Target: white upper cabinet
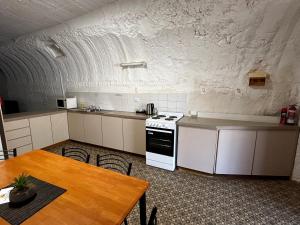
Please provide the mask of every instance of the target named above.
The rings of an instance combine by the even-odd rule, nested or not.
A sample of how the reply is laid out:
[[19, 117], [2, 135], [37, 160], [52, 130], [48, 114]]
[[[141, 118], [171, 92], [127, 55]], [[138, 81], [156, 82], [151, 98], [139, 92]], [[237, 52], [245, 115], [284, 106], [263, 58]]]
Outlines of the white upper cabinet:
[[127, 119], [123, 119], [123, 127], [124, 147], [124, 151], [144, 155], [146, 154], [146, 135], [145, 124], [145, 120]]
[[64, 141], [69, 139], [68, 122], [67, 114], [66, 112], [64, 113], [60, 113], [52, 115], [51, 116], [52, 132], [53, 136], [53, 140], [54, 144]]
[[216, 174], [226, 174], [247, 175], [251, 175], [256, 138], [256, 131], [248, 130], [219, 130], [219, 136], [218, 149], [216, 167]]
[[115, 149], [122, 150], [124, 149], [123, 140], [123, 136], [122, 119], [117, 117], [114, 117], [102, 116], [102, 122], [103, 142], [103, 146], [106, 147]]
[[183, 127], [179, 127], [178, 142], [178, 155], [177, 162], [178, 166], [212, 174], [214, 172], [215, 160], [216, 156], [217, 138], [217, 130], [212, 130], [197, 128]]
[[102, 125], [101, 116], [99, 115], [93, 115], [85, 114], [84, 117], [84, 130], [85, 142], [88, 143], [96, 145], [102, 145]]
[[76, 113], [72, 113], [68, 112], [68, 116], [69, 132], [70, 139], [73, 140], [78, 141], [85, 142], [84, 122], [84, 114]]
[[290, 176], [292, 172], [297, 144], [298, 132], [292, 131], [257, 131], [257, 137], [255, 153], [253, 167], [252, 175], [286, 176]]
[[48, 146], [53, 145], [53, 141], [51, 123], [50, 116], [41, 116], [43, 117], [39, 117], [31, 118], [29, 120], [30, 126], [32, 139], [33, 149], [39, 149]]

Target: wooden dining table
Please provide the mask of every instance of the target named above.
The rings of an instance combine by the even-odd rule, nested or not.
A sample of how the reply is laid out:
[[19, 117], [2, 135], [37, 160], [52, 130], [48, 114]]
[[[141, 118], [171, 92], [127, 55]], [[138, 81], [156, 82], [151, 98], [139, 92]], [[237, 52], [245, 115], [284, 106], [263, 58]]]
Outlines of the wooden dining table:
[[[128, 176], [109, 170], [98, 167], [42, 150], [35, 150], [24, 155], [0, 162], [0, 188], [4, 187], [12, 183], [14, 178], [24, 172], [29, 175], [65, 189], [67, 191], [22, 223], [23, 224], [47, 224], [52, 225], [59, 224], [94, 225], [98, 224], [107, 225], [120, 225], [139, 201], [140, 208], [140, 224], [146, 225], [146, 197], [145, 193], [149, 186], [148, 182], [134, 177]], [[0, 218], [0, 224], [8, 224], [4, 219]]]

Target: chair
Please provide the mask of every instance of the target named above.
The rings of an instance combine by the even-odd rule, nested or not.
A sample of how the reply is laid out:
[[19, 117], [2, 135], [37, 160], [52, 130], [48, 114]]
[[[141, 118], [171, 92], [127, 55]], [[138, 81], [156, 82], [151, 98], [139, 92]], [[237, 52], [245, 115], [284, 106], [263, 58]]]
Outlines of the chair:
[[153, 207], [150, 217], [148, 223], [148, 225], [157, 225], [157, 215], [156, 217], [157, 211], [157, 207]]
[[[101, 155], [97, 154], [97, 158], [96, 163], [98, 167], [101, 167], [107, 169], [113, 170], [126, 175], [130, 176], [132, 165], [132, 163], [128, 162], [125, 158], [119, 155], [115, 154], [111, 154]], [[128, 225], [128, 222], [126, 217], [123, 224]]]
[[11, 157], [9, 156], [16, 157], [17, 155], [17, 150], [15, 149], [11, 150], [3, 151], [0, 153], [0, 161], [5, 160], [9, 158]]
[[63, 147], [62, 150], [62, 156], [68, 157], [73, 159], [87, 163], [89, 163], [90, 158], [90, 154], [87, 153], [87, 151], [78, 147]]
[[115, 154], [111, 154], [101, 155], [97, 154], [97, 162], [96, 162], [98, 167], [101, 167], [106, 169], [110, 169], [121, 173], [130, 176], [132, 165], [132, 163], [128, 162], [125, 158], [119, 155]]

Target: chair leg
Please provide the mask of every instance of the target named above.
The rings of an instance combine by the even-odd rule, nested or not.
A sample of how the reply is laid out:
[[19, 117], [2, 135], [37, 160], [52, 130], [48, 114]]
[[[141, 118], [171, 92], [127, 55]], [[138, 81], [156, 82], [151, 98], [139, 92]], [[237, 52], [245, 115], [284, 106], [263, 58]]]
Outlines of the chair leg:
[[128, 225], [127, 217], [126, 219], [125, 217], [124, 224], [127, 225]]

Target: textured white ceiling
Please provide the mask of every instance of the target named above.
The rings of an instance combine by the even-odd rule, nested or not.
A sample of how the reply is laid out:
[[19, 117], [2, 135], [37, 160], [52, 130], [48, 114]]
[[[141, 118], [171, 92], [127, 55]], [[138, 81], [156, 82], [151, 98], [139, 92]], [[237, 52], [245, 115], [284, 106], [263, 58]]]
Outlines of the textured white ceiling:
[[100, 7], [107, 3], [112, 2], [116, 0], [0, 0], [0, 42], [6, 41], [12, 38], [44, 28], [58, 24], [84, 14], [95, 9]]

